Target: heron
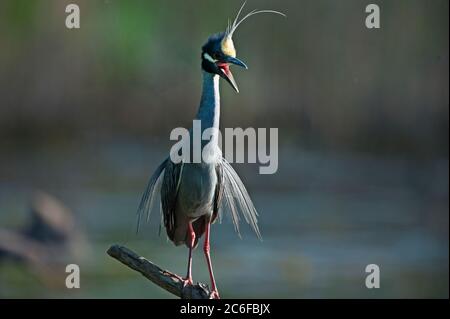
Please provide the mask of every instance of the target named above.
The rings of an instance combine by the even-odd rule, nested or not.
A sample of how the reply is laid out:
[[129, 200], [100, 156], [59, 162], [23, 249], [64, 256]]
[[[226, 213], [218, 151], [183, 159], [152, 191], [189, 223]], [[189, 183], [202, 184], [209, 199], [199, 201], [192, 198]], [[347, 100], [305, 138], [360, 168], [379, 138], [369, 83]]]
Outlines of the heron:
[[[239, 90], [230, 68], [231, 64], [248, 70], [247, 65], [241, 60], [236, 57], [236, 51], [232, 37], [234, 33], [244, 20], [254, 15], [262, 13], [285, 14], [272, 10], [254, 10], [239, 19], [245, 5], [245, 1], [240, 8], [233, 22], [229, 21], [225, 31], [211, 35], [202, 47], [201, 54], [201, 66], [203, 79], [201, 99], [196, 117], [201, 122], [201, 130], [212, 129], [211, 138], [207, 141], [201, 141], [201, 147], [204, 155], [200, 162], [193, 163], [188, 156], [176, 164], [169, 155], [158, 167], [149, 180], [138, 209], [138, 228], [142, 216], [146, 214], [148, 220], [154, 199], [159, 193], [160, 197], [161, 222], [164, 226], [168, 237], [176, 246], [185, 244], [189, 250], [186, 278], [180, 278], [184, 286], [193, 284], [192, 275], [192, 252], [197, 246], [200, 238], [204, 236], [203, 249], [209, 272], [211, 287], [211, 298], [216, 299], [220, 298], [214, 276], [210, 253], [210, 227], [217, 219], [221, 220], [223, 210], [229, 212], [236, 231], [240, 237], [239, 223], [242, 216], [261, 240], [261, 235], [258, 225], [258, 214], [252, 201], [243, 183], [228, 161], [223, 157], [218, 142], [218, 136], [220, 112], [220, 93], [219, 89], [220, 79], [224, 79], [238, 94]], [[189, 133], [192, 138], [192, 127]]]

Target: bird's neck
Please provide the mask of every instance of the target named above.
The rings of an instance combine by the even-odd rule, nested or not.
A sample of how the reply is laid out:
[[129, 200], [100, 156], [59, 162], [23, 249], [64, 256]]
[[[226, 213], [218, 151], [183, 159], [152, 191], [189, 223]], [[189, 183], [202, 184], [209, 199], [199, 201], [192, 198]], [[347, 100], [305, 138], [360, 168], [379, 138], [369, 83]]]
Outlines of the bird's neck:
[[219, 80], [219, 76], [203, 71], [203, 83], [202, 94], [199, 109], [196, 118], [197, 120], [201, 120], [202, 134], [205, 129], [212, 128], [213, 135], [211, 137], [211, 141], [217, 142], [219, 126], [220, 114], [220, 103]]

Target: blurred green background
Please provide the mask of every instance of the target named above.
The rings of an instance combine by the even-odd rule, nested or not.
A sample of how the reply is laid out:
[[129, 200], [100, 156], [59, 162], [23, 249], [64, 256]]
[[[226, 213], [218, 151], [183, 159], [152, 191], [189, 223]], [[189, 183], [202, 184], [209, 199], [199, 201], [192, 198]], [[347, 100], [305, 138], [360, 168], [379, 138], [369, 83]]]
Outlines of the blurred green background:
[[[234, 37], [238, 55], [250, 66], [248, 71], [235, 70], [234, 75], [242, 92], [237, 95], [226, 85], [222, 85], [222, 127], [279, 127], [279, 169], [276, 175], [259, 175], [257, 164], [234, 165], [244, 181], [259, 212], [264, 242], [259, 242], [247, 228], [242, 241], [234, 233], [229, 219], [212, 228], [212, 253], [219, 289], [223, 297], [359, 298], [448, 297], [449, 205], [448, 177], [449, 87], [448, 1], [403, 0], [375, 1], [381, 8], [381, 30], [369, 30], [364, 26], [366, 0], [255, 1], [247, 1], [247, 11], [257, 8], [278, 10], [287, 14], [287, 19], [268, 15], [255, 16], [242, 25]], [[84, 233], [87, 245], [82, 257], [67, 257], [50, 279], [32, 264], [0, 259], [0, 297], [100, 297], [166, 298], [171, 296], [104, 254], [111, 243], [122, 243], [172, 271], [184, 274], [188, 249], [175, 247], [157, 234], [159, 219], [157, 213], [139, 235], [134, 234], [135, 211], [148, 178], [170, 149], [169, 132], [175, 127], [192, 125], [201, 93], [200, 48], [210, 34], [223, 30], [243, 2], [239, 1], [215, 1], [35, 0], [1, 0], [0, 13], [0, 229], [17, 232], [29, 221], [30, 200], [36, 191], [44, 191], [60, 199], [74, 214], [77, 228]], [[78, 263], [81, 268], [81, 289], [65, 289], [64, 263]], [[81, 10], [81, 28], [73, 31], [65, 28], [66, 4], [78, 3]], [[365, 266], [374, 262], [381, 267], [381, 289], [365, 288]], [[200, 249], [194, 256], [194, 280], [209, 282], [205, 263]]]

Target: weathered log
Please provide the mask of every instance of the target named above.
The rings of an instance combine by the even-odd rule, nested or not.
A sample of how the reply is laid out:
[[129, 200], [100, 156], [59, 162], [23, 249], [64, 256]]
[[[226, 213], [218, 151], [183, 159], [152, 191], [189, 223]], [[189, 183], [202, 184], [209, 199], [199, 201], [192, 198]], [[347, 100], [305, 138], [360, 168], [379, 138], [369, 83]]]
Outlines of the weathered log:
[[180, 276], [163, 269], [141, 256], [140, 256], [131, 250], [123, 246], [117, 245], [113, 245], [108, 249], [107, 254], [119, 261], [128, 267], [140, 273], [155, 284], [178, 297], [185, 299], [210, 299], [211, 293], [210, 289], [206, 284], [200, 283], [193, 285], [188, 285], [184, 286]]

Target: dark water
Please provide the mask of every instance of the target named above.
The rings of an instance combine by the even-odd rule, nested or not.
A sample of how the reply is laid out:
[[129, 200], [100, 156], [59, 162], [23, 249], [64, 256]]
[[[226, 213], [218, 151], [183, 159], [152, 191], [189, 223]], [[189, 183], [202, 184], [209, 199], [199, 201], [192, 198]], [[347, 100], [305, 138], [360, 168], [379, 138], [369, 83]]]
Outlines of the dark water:
[[[353, 154], [312, 152], [285, 147], [280, 152], [279, 172], [274, 175], [259, 175], [257, 165], [234, 165], [247, 187], [259, 212], [263, 242], [258, 241], [247, 225], [242, 225], [243, 239], [238, 238], [229, 219], [225, 218], [222, 224], [215, 224], [212, 229], [212, 256], [219, 289], [223, 297], [327, 298], [332, 297], [380, 298], [417, 297], [448, 297], [448, 160], [419, 161], [379, 158]], [[151, 152], [152, 146], [125, 142], [112, 145], [36, 149], [25, 153], [13, 152], [4, 155], [1, 162], [0, 189], [0, 228], [18, 228], [26, 220], [29, 200], [34, 190], [44, 190], [62, 200], [75, 213], [79, 227], [85, 231], [90, 248], [83, 259], [74, 261], [81, 267], [81, 289], [73, 290], [64, 289], [64, 277], [54, 278], [55, 284], [42, 279], [29, 267], [14, 263], [0, 264], [0, 297], [128, 297], [147, 298], [171, 296], [106, 255], [105, 251], [113, 243], [124, 244], [163, 267], [183, 275], [186, 267], [187, 248], [173, 246], [164, 236], [158, 237], [159, 212], [153, 212], [151, 220], [137, 236], [134, 231], [136, 208], [147, 179], [164, 155], [164, 150]], [[382, 288], [369, 290], [365, 286], [365, 266], [374, 263], [380, 266]], [[194, 255], [194, 280], [209, 282], [203, 253], [198, 249]]]

